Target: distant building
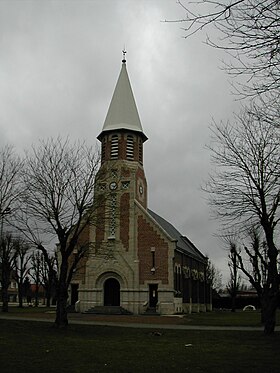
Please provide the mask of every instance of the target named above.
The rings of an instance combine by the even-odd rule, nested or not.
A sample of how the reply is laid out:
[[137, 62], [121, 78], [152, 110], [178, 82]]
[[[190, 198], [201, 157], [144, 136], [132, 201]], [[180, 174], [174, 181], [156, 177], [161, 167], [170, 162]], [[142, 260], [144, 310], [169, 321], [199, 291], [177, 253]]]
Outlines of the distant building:
[[[261, 308], [260, 300], [257, 293], [255, 289], [250, 289], [246, 290], [239, 290], [236, 297], [235, 301], [235, 305], [236, 309], [244, 309], [245, 306], [251, 305], [258, 309]], [[213, 308], [218, 309], [231, 309], [232, 307], [232, 299], [228, 291], [223, 291], [225, 292], [216, 293], [213, 297]]]
[[[149, 209], [147, 205], [148, 188], [143, 165], [143, 146], [147, 138], [143, 131], [127, 72], [125, 59], [123, 59], [121, 70], [102, 130], [97, 138], [101, 143], [102, 161], [96, 180], [95, 193], [95, 200], [104, 198], [104, 203], [96, 209], [97, 226], [89, 226], [85, 234], [92, 244], [90, 251], [73, 278], [70, 299], [72, 304], [77, 303], [79, 310], [83, 312], [90, 310], [102, 312], [112, 308], [126, 310], [136, 314], [151, 312], [163, 314], [211, 310], [210, 291], [205, 277], [206, 258], [195, 246], [170, 223]], [[165, 176], [168, 177], [168, 169]], [[164, 203], [164, 195], [161, 202]]]
[[18, 285], [15, 279], [14, 278], [14, 273], [12, 270], [11, 278], [9, 286], [8, 291], [9, 302], [17, 302], [18, 300]]
[[[40, 304], [44, 304], [46, 296], [45, 295], [45, 290], [43, 286], [41, 284], [37, 286], [36, 284], [32, 284], [29, 281], [27, 285], [26, 280], [23, 284], [23, 302], [28, 304], [35, 303], [35, 299], [37, 296], [38, 301]], [[10, 283], [8, 289], [8, 302], [11, 303], [15, 303], [19, 302], [19, 289], [17, 281], [15, 280], [16, 276], [14, 269], [11, 274]], [[1, 289], [1, 282], [0, 284], [0, 291]]]

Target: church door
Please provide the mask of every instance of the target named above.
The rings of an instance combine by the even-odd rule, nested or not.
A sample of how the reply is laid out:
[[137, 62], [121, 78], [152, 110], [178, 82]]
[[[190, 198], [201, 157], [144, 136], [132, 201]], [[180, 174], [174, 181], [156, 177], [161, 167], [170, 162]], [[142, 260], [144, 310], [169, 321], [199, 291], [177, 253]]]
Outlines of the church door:
[[149, 287], [149, 307], [154, 308], [155, 308], [158, 302], [158, 285], [156, 284], [150, 284]]
[[110, 278], [106, 280], [104, 284], [104, 306], [120, 306], [120, 286], [119, 282], [115, 279], [114, 278]]

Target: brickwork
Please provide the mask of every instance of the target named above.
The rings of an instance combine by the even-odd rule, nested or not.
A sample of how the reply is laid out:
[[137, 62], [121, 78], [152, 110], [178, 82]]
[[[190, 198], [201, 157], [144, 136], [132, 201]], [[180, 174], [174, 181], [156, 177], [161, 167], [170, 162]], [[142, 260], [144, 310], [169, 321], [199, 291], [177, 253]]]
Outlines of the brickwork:
[[129, 168], [127, 167], [122, 167], [121, 170], [121, 177], [125, 178], [129, 178], [131, 176], [131, 172]]
[[119, 136], [119, 159], [126, 159], [126, 139], [123, 133], [122, 132]]
[[[139, 162], [141, 165], [143, 162], [143, 141], [140, 135], [135, 134], [137, 133], [132, 132], [120, 131], [112, 133], [118, 136], [118, 155], [117, 159], [122, 160], [127, 160], [127, 139], [128, 133], [133, 139], [133, 160]], [[112, 134], [103, 134], [101, 139], [102, 147], [101, 153], [102, 155], [102, 163], [111, 159], [111, 148], [112, 144], [111, 140], [112, 138]]]
[[[168, 275], [168, 242], [164, 240], [151, 224], [148, 223], [144, 217], [140, 215], [138, 218], [138, 247], [139, 269], [139, 280], [140, 284], [144, 284], [145, 281], [149, 281], [160, 280], [164, 284], [168, 284], [169, 280]], [[151, 248], [155, 248], [155, 273], [151, 272], [152, 266], [152, 255]]]
[[137, 170], [136, 174], [136, 178], [141, 178], [145, 184], [146, 185], [144, 185], [146, 189], [147, 187], [147, 185], [145, 175], [143, 168], [139, 167]]

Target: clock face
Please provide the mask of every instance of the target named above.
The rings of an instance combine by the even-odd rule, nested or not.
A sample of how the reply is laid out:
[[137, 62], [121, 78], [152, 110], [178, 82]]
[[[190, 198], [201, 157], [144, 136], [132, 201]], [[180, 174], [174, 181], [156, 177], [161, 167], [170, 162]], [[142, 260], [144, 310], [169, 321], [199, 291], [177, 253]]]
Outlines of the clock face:
[[110, 188], [110, 190], [116, 190], [117, 188], [117, 183], [115, 182], [111, 182], [109, 186]]

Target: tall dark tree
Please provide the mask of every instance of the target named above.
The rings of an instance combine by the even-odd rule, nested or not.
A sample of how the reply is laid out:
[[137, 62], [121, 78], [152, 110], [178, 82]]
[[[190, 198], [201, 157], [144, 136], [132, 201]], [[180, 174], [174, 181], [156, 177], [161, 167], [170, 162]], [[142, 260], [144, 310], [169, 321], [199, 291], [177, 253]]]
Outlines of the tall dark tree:
[[244, 239], [248, 242], [240, 245], [240, 250], [236, 251], [236, 254], [238, 262], [238, 267], [248, 279], [252, 286], [257, 292], [262, 309], [262, 322], [265, 323], [266, 317], [266, 300], [267, 286], [269, 265], [268, 252], [268, 247], [266, 241], [263, 236], [262, 232], [257, 227], [252, 227], [249, 231], [248, 239]]
[[8, 292], [9, 286], [11, 282], [11, 279], [13, 267], [15, 252], [15, 248], [13, 239], [11, 234], [1, 232], [1, 236], [0, 259], [0, 275], [1, 290], [2, 308], [2, 312], [8, 312], [9, 295]]
[[18, 199], [22, 189], [22, 185], [20, 181], [20, 172], [22, 168], [22, 162], [19, 157], [15, 155], [12, 146], [7, 145], [0, 149], [0, 241], [1, 275], [3, 306], [2, 311], [8, 311], [8, 288], [10, 281], [10, 277], [12, 265], [11, 259], [13, 258], [14, 242], [11, 235], [7, 233], [7, 218], [12, 215], [17, 206]]
[[265, 332], [269, 334], [274, 331], [276, 310], [279, 300], [279, 278], [277, 266], [278, 254], [274, 235], [280, 218], [279, 214], [280, 192], [280, 136], [278, 128], [263, 118], [261, 112], [257, 116], [258, 110], [246, 110], [236, 118], [235, 123], [228, 123], [214, 124], [212, 128], [212, 141], [209, 147], [212, 152], [212, 158], [215, 168], [205, 189], [209, 195], [209, 201], [217, 217], [221, 219], [223, 228], [227, 229], [238, 228], [241, 232], [247, 226], [262, 226], [267, 244], [267, 255], [268, 261], [267, 282], [263, 294], [263, 314], [265, 322]]
[[29, 306], [30, 306], [32, 298], [31, 284], [30, 280], [28, 276], [26, 276], [23, 284], [23, 297], [25, 297]]
[[93, 201], [94, 188], [99, 162], [99, 154], [91, 148], [82, 143], [71, 144], [69, 139], [64, 140], [58, 138], [42, 141], [38, 147], [34, 147], [31, 154], [26, 157], [23, 179], [25, 190], [22, 202], [21, 216], [17, 217], [17, 223], [27, 236], [32, 234], [32, 240], [40, 247], [44, 247], [43, 243], [49, 238], [58, 240], [59, 264], [57, 287], [57, 304], [55, 324], [59, 327], [68, 325], [67, 310], [68, 289], [75, 268], [87, 251], [89, 244], [87, 237], [84, 233], [86, 228], [93, 223], [93, 213], [96, 207]]
[[207, 262], [206, 271], [206, 280], [208, 284], [209, 284], [211, 289], [217, 292], [222, 289], [222, 275], [220, 270], [214, 265], [212, 261], [208, 258]]
[[14, 270], [14, 276], [18, 286], [18, 305], [21, 309], [23, 307], [23, 303], [24, 283], [25, 279], [29, 272], [30, 268], [29, 262], [32, 255], [30, 251], [30, 247], [22, 238], [14, 239], [15, 252], [13, 264]]
[[34, 306], [38, 308], [39, 302], [39, 291], [42, 280], [42, 266], [43, 262], [42, 253], [37, 251], [35, 251], [31, 254], [30, 261], [30, 267], [29, 274], [32, 279], [35, 286], [35, 301]]
[[53, 252], [48, 251], [42, 245], [38, 245], [38, 249], [41, 253], [41, 273], [42, 285], [45, 289], [46, 301], [46, 306], [50, 308], [51, 302], [51, 298], [56, 299], [57, 277], [57, 270], [58, 264], [57, 255]]
[[236, 311], [236, 298], [239, 290], [241, 286], [241, 279], [239, 275], [239, 271], [238, 258], [237, 253], [238, 255], [238, 249], [236, 243], [232, 241], [230, 241], [230, 251], [228, 257], [228, 264], [230, 272], [230, 278], [227, 285], [227, 289], [229, 294], [230, 294], [232, 302], [232, 307], [231, 311], [234, 312]]

